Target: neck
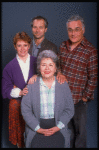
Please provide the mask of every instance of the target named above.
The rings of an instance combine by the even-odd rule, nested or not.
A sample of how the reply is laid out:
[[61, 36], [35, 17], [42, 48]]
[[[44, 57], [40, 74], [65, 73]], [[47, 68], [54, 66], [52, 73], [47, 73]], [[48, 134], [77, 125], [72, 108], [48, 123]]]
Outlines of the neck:
[[43, 37], [39, 39], [35, 38], [34, 39], [36, 45], [38, 46], [44, 39], [44, 37]]
[[78, 44], [80, 44], [83, 38], [82, 36], [82, 39], [78, 42], [75, 43], [71, 42], [70, 47], [71, 51], [76, 47], [77, 47]]
[[21, 58], [18, 54], [19, 58], [20, 59], [25, 63], [28, 57], [28, 53], [26, 56], [22, 57]]
[[49, 89], [50, 89], [55, 79], [54, 75], [53, 77], [49, 78], [44, 78], [42, 77], [43, 82], [44, 82]]

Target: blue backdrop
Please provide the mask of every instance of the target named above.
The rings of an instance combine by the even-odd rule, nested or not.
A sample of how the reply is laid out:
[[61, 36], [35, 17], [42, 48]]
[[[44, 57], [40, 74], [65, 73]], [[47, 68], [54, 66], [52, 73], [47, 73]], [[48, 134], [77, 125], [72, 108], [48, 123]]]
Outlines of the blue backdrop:
[[[46, 38], [56, 44], [58, 48], [62, 41], [69, 39], [67, 34], [66, 27], [66, 22], [69, 17], [73, 14], [77, 14], [81, 15], [84, 19], [86, 28], [85, 29], [85, 35], [88, 40], [97, 48], [97, 3], [95, 2], [2, 2], [2, 7], [1, 11], [2, 19], [2, 64], [2, 70], [8, 62], [12, 60], [15, 57], [16, 53], [13, 44], [13, 39], [14, 35], [18, 32], [24, 31], [28, 33], [32, 39], [32, 31], [30, 25], [32, 18], [38, 15], [44, 16], [48, 20], [49, 24], [48, 26], [48, 30], [46, 34]], [[97, 146], [97, 88], [95, 91], [95, 99], [88, 104], [87, 121], [87, 147], [90, 148], [96, 148]], [[10, 143], [8, 139], [8, 102], [7, 100], [3, 100], [2, 105], [3, 105], [2, 114], [2, 127], [1, 144], [3, 148], [8, 148], [13, 147]]]

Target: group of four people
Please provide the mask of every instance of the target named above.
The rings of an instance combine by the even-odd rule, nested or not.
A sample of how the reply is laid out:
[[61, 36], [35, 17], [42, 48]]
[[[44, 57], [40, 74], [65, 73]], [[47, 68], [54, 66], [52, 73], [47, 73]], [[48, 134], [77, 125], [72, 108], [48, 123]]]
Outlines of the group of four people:
[[[68, 19], [67, 24], [66, 22], [69, 40], [63, 42], [60, 46], [60, 50], [58, 53], [56, 45], [49, 41], [45, 37], [45, 33], [47, 32], [48, 24], [47, 19], [41, 16], [38, 16], [32, 19], [31, 25], [33, 34], [33, 42], [26, 32], [17, 33], [13, 39], [14, 46], [17, 51], [16, 57], [11, 61], [7, 64], [3, 71], [2, 80], [2, 92], [3, 98], [7, 98], [10, 99], [9, 104], [9, 139], [11, 143], [19, 147], [34, 148], [38, 147], [39, 148], [59, 148], [65, 147], [86, 148], [86, 118], [87, 102], [94, 99], [94, 91], [97, 85], [97, 51], [95, 47], [84, 37], [85, 27], [83, 18], [78, 15], [74, 15]], [[70, 128], [72, 133], [71, 135], [69, 130]], [[73, 138], [73, 133], [75, 134]]]

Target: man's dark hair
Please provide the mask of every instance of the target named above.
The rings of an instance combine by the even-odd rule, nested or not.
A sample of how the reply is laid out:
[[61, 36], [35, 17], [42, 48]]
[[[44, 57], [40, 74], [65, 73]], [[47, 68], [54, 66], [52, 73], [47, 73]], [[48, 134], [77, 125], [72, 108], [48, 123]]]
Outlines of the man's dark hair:
[[31, 27], [33, 27], [33, 22], [35, 19], [40, 20], [42, 20], [42, 18], [45, 22], [45, 28], [49, 27], [48, 26], [48, 22], [47, 19], [41, 16], [37, 16], [33, 18], [31, 22]]

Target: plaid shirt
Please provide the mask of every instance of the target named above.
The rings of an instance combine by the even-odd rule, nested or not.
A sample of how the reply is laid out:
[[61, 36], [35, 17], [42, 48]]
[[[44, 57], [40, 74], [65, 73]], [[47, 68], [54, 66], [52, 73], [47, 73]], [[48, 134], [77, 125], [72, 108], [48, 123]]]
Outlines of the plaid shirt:
[[94, 98], [94, 90], [97, 85], [97, 81], [98, 65], [97, 55], [97, 51], [91, 43], [87, 41], [88, 40], [84, 37], [80, 44], [78, 44], [78, 46], [71, 51], [70, 50], [70, 40], [64, 41], [60, 46], [60, 53], [58, 54], [60, 61], [60, 65], [61, 71], [66, 77], [68, 81], [69, 86], [71, 90], [74, 102], [74, 104], [78, 103], [82, 98], [83, 97], [87, 99], [88, 100], [90, 100]]

